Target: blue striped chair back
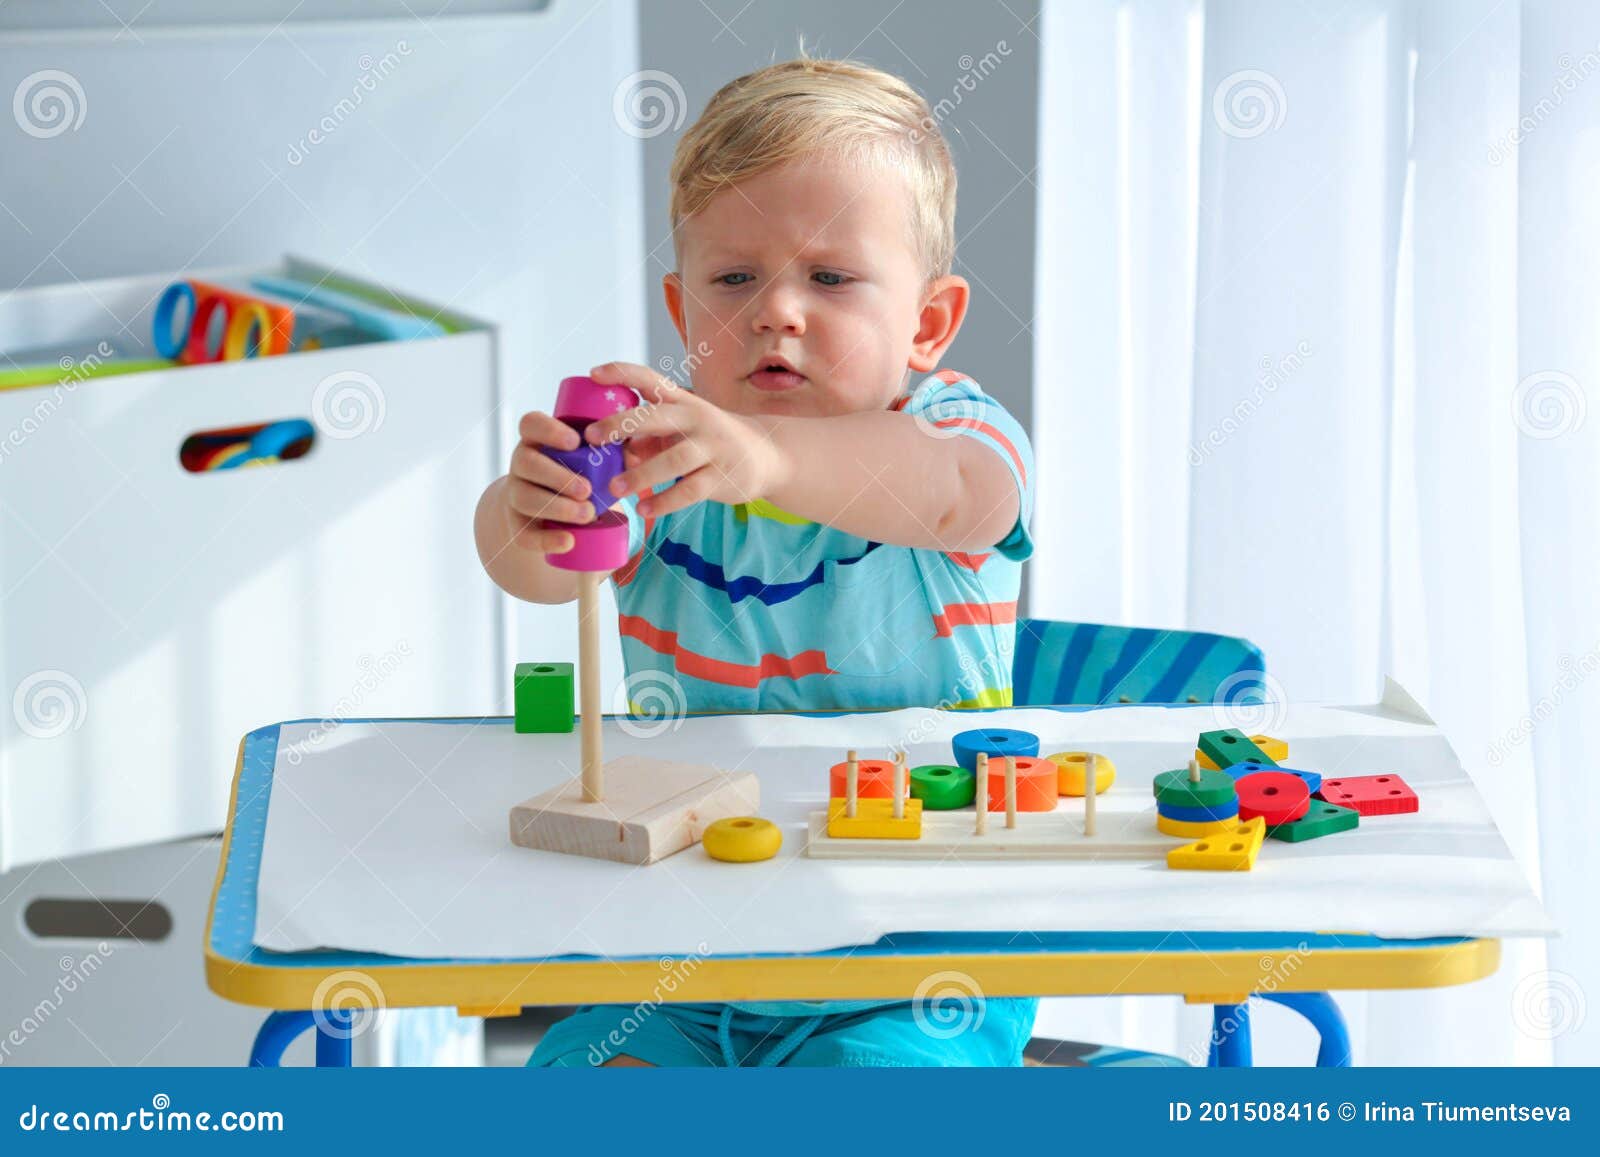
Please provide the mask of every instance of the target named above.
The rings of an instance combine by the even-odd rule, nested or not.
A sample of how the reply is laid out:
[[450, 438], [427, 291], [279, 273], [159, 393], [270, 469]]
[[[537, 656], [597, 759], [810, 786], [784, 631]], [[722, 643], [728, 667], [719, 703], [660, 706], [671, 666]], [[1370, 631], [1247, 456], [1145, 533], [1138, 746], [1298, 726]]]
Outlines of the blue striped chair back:
[[1013, 669], [1013, 701], [1015, 705], [1139, 703], [1155, 704], [1211, 702], [1223, 697], [1232, 703], [1259, 692], [1265, 668], [1261, 650], [1245, 639], [1207, 633], [1127, 627], [1033, 619], [1019, 619]]

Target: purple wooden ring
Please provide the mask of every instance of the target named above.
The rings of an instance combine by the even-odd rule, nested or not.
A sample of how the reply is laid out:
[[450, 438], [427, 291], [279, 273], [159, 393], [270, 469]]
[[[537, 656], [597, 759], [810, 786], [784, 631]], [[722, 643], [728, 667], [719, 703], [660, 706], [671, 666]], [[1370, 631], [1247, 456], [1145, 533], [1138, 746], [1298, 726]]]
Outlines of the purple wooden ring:
[[610, 492], [610, 482], [624, 470], [624, 461], [621, 443], [605, 443], [592, 446], [585, 444], [574, 450], [567, 450], [546, 446], [540, 448], [544, 454], [587, 480], [591, 489], [590, 500], [596, 514], [603, 514], [618, 500]]
[[552, 416], [577, 426], [641, 405], [640, 395], [628, 387], [602, 385], [587, 377], [567, 377], [561, 381]]
[[574, 545], [569, 551], [546, 554], [546, 561], [553, 566], [571, 571], [594, 572], [611, 572], [627, 562], [629, 533], [627, 519], [621, 510], [612, 510], [598, 516], [593, 523], [573, 525], [549, 520], [538, 520], [541, 528], [565, 530], [573, 536]]

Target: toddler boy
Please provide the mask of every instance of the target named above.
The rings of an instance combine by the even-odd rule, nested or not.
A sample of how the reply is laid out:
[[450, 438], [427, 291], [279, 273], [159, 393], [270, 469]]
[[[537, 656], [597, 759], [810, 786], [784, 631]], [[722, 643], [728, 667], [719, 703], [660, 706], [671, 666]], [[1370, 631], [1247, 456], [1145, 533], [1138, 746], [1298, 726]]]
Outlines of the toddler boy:
[[[679, 143], [672, 168], [671, 216], [678, 268], [663, 279], [666, 305], [685, 345], [689, 390], [642, 366], [610, 362], [589, 372], [596, 381], [636, 389], [645, 404], [587, 427], [590, 444], [627, 437], [626, 470], [612, 486], [630, 525], [629, 561], [613, 574], [628, 681], [676, 684], [689, 710], [765, 711], [914, 706], [1008, 706], [1020, 565], [1031, 553], [1032, 454], [1022, 427], [968, 377], [940, 366], [970, 303], [967, 282], [952, 273], [956, 176], [948, 150], [926, 103], [898, 77], [848, 62], [800, 60], [769, 66], [724, 85]], [[529, 1064], [1020, 1065], [1037, 1002], [957, 993], [959, 1019], [904, 1001], [659, 1004], [644, 1018], [631, 1006], [587, 1006], [549, 1031]], [[569, 533], [537, 522], [592, 520], [587, 483], [540, 452], [540, 446], [577, 449], [579, 434], [545, 413], [525, 414], [509, 472], [488, 488], [477, 510], [477, 545], [490, 577], [515, 597], [552, 604], [576, 598], [576, 577], [543, 559], [572, 545]]]

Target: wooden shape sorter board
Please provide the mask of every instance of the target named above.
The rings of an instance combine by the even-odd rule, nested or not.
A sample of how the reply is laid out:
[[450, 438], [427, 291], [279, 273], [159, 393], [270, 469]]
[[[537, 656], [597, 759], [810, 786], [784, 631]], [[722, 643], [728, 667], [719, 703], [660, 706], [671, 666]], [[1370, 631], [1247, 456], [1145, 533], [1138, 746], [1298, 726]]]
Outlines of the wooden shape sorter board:
[[1049, 812], [1019, 813], [1015, 828], [1007, 828], [1001, 815], [990, 813], [984, 834], [976, 834], [973, 810], [921, 812], [922, 835], [916, 839], [835, 838], [827, 834], [828, 813], [820, 810], [810, 814], [806, 854], [811, 857], [839, 859], [1066, 860], [1133, 859], [1159, 861], [1179, 842], [1155, 829], [1152, 809], [1099, 815], [1096, 836], [1084, 837], [1083, 808], [1068, 806]]
[[601, 801], [584, 802], [577, 779], [518, 803], [510, 810], [510, 840], [519, 846], [637, 864], [651, 863], [698, 843], [703, 830], [718, 819], [757, 814], [760, 804], [759, 779], [751, 772], [727, 772], [710, 765], [678, 763], [638, 756], [624, 756], [604, 766], [605, 795]]

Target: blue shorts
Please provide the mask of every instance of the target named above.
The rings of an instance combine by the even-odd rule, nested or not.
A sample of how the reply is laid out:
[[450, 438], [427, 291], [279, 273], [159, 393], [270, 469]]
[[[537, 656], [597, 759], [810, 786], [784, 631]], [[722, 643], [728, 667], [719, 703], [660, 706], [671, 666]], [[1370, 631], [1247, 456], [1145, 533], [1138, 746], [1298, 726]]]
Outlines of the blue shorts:
[[796, 1002], [743, 1005], [704, 1004], [587, 1005], [551, 1027], [532, 1052], [529, 1067], [596, 1067], [621, 1054], [662, 1067], [723, 1067], [785, 1065], [820, 1067], [1020, 1067], [1023, 1051], [1030, 1038], [1038, 1001], [1034, 998], [973, 999], [953, 1008], [925, 1002]]

